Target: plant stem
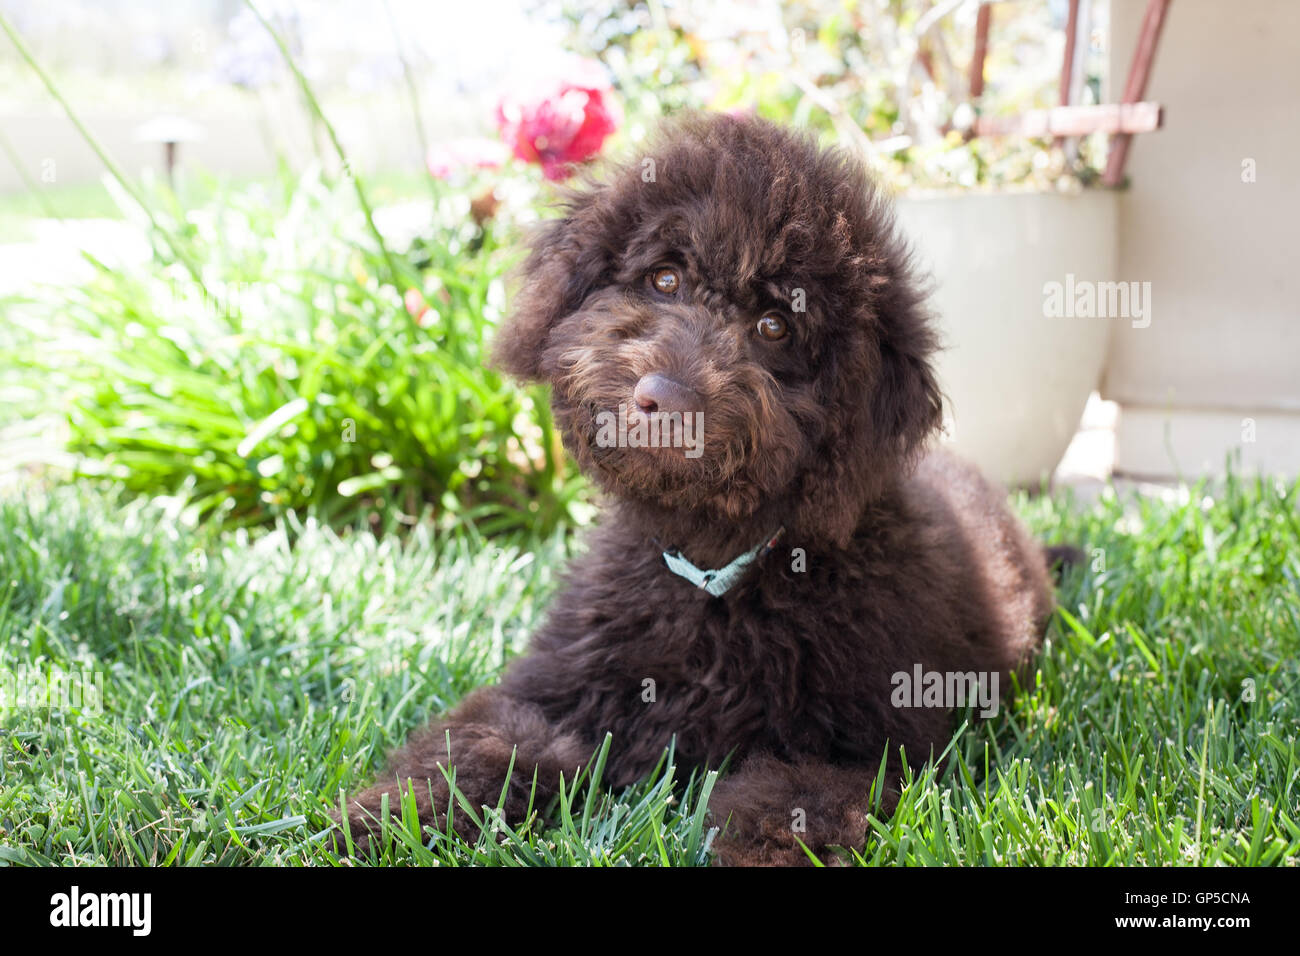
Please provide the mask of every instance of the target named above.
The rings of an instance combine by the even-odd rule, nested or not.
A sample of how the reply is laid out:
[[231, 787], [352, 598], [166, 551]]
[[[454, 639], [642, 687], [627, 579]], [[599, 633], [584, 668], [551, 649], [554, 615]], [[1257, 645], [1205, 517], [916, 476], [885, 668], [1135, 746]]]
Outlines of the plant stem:
[[170, 232], [162, 227], [155, 217], [151, 208], [134, 188], [104, 149], [81, 121], [46, 73], [36, 61], [6, 17], [0, 12], [0, 27], [8, 36], [21, 56], [36, 74], [47, 90], [60, 106], [74, 127], [129, 196], [141, 207], [152, 227], [165, 241], [175, 257], [185, 266], [201, 290], [206, 294], [200, 270], [188, 256]]
[[413, 72], [407, 59], [404, 54], [400, 31], [388, 0], [383, 0], [383, 4], [394, 39], [395, 51], [399, 62], [402, 67], [410, 101], [415, 127], [422, 151], [422, 164], [425, 170], [436, 207], [439, 196], [435, 180], [428, 164], [430, 148], [422, 117], [422, 113]]
[[53, 207], [48, 198], [39, 188], [26, 169], [17, 153], [7, 139], [0, 132], [0, 149], [5, 153], [23, 181], [28, 191], [32, 193], [37, 202], [48, 218], [55, 219], [63, 219]]
[[251, 0], [244, 0], [245, 5], [252, 11], [274, 40], [315, 116], [325, 129], [347, 175], [351, 180], [369, 228], [389, 269], [391, 281], [394, 287], [400, 289], [401, 285], [400, 273], [392, 256], [375, 223], [372, 208], [366, 196], [358, 174], [351, 164], [334, 128], [325, 115], [308, 81], [295, 62], [285, 42], [269, 21]]

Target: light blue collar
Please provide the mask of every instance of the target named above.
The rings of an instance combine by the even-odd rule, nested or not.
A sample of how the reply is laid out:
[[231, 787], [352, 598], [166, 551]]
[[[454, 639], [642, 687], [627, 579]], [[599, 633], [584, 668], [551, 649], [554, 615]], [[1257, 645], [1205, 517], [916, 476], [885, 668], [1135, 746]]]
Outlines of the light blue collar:
[[681, 555], [676, 549], [663, 551], [663, 557], [669, 569], [715, 597], [720, 597], [734, 586], [753, 562], [770, 551], [784, 531], [783, 526], [766, 540], [754, 548], [742, 554], [721, 569], [702, 570]]

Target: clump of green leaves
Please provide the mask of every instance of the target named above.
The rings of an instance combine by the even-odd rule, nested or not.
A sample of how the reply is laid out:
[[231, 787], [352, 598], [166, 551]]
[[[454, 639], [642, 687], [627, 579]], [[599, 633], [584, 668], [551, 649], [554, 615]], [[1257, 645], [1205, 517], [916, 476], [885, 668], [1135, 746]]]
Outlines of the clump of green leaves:
[[127, 271], [95, 262], [95, 277], [84, 286], [52, 290], [10, 310], [26, 333], [5, 360], [22, 366], [28, 387], [56, 404], [80, 474], [119, 480], [129, 492], [180, 497], [198, 518], [218, 516], [226, 523], [265, 523], [279, 514], [306, 509], [336, 524], [395, 508], [412, 515], [430, 506], [449, 521], [473, 519], [489, 532], [527, 526], [544, 531], [572, 520], [581, 504], [583, 483], [565, 464], [543, 393], [519, 390], [485, 365], [487, 340], [504, 307], [504, 275], [513, 255], [497, 235], [510, 226], [474, 222], [465, 196], [445, 189], [412, 230], [420, 236], [404, 254], [382, 251], [367, 230], [349, 189], [312, 172], [227, 196], [164, 224], [202, 270], [201, 283], [162, 254]]

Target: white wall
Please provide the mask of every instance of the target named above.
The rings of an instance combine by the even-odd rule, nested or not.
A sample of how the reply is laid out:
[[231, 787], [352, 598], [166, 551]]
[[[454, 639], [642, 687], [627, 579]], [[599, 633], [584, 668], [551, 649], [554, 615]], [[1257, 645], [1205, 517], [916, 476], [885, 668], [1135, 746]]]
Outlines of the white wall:
[[[1152, 283], [1153, 318], [1147, 329], [1116, 322], [1102, 394], [1121, 403], [1116, 469], [1143, 476], [1221, 470], [1226, 451], [1239, 448], [1244, 464], [1292, 474], [1300, 472], [1300, 6], [1295, 0], [1172, 0], [1146, 97], [1165, 106], [1165, 128], [1134, 138], [1126, 170], [1132, 185], [1120, 200], [1119, 278]], [[1122, 91], [1146, 4], [1145, 0], [1112, 0], [1111, 98]], [[1254, 160], [1256, 182], [1242, 182], [1245, 160]]]

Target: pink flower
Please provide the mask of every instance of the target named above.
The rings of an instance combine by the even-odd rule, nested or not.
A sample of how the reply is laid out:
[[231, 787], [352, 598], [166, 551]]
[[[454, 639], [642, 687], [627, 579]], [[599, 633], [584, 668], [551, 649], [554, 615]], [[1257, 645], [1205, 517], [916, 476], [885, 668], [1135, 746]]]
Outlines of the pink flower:
[[501, 135], [517, 159], [541, 164], [545, 176], [552, 181], [565, 178], [572, 173], [571, 167], [598, 154], [606, 138], [617, 129], [622, 116], [611, 95], [611, 88], [600, 65], [591, 61], [580, 61], [567, 75], [542, 83], [533, 94], [523, 97], [504, 96], [498, 105], [497, 118]]
[[418, 325], [424, 326], [424, 318], [430, 308], [420, 291], [415, 288], [408, 288], [404, 295], [404, 304], [406, 309]]
[[495, 169], [501, 166], [508, 154], [504, 146], [498, 141], [481, 137], [472, 137], [453, 140], [430, 147], [426, 161], [429, 171], [436, 178], [445, 180], [461, 170], [486, 169]]

